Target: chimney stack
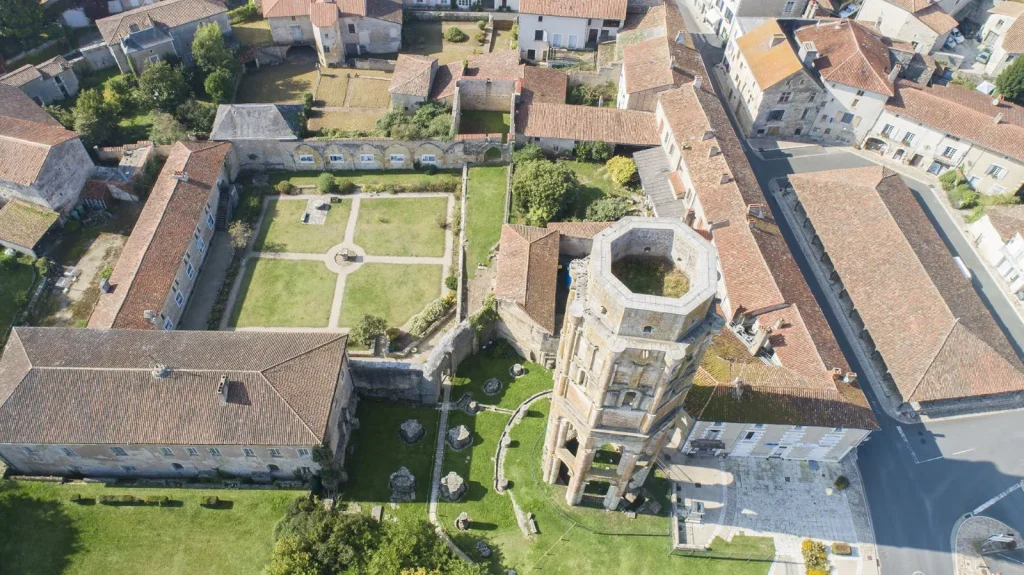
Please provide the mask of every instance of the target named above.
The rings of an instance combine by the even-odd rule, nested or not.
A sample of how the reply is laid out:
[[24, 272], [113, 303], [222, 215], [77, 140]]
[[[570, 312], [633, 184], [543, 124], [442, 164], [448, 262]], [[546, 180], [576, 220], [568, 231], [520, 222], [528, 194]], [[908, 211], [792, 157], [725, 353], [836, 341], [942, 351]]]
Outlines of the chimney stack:
[[773, 34], [769, 41], [769, 48], [773, 48], [784, 42], [786, 38], [784, 34]]
[[993, 123], [997, 125], [1001, 123], [1003, 117], [1003, 113], [999, 111], [993, 119]]
[[756, 355], [764, 346], [767, 342], [771, 331], [759, 327], [752, 341], [748, 346], [748, 352], [752, 355]]
[[187, 182], [189, 181], [189, 177], [187, 172], [182, 170], [175, 170], [172, 177], [180, 181]]
[[222, 375], [218, 387], [217, 391], [220, 401], [221, 405], [226, 405], [228, 402], [229, 393], [230, 389], [230, 382], [227, 375]]
[[698, 75], [694, 77], [693, 86], [695, 91], [701, 89], [702, 83], [703, 81], [702, 76]]
[[817, 58], [818, 52], [815, 45], [812, 41], [801, 42], [799, 53], [799, 57], [802, 63], [807, 66], [813, 68], [813, 61]]
[[741, 379], [737, 377], [733, 382], [734, 386], [732, 392], [734, 398], [737, 402], [741, 402], [742, 400], [744, 384]]

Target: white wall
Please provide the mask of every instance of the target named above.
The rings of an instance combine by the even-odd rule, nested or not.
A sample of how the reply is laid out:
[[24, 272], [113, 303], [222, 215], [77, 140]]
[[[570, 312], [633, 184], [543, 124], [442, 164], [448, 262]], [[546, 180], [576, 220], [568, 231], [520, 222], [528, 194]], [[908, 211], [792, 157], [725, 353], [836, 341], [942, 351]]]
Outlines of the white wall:
[[[575, 36], [576, 48], [583, 49], [587, 40], [588, 28], [586, 19], [536, 15], [530, 14], [522, 14], [519, 18], [519, 47], [525, 59], [529, 50], [536, 50], [535, 59], [541, 59], [541, 51], [547, 48], [547, 44], [556, 47], [569, 48], [570, 36]], [[543, 41], [536, 40], [536, 31], [543, 31]], [[559, 35], [560, 44], [555, 42], [555, 34]]]
[[686, 453], [691, 452], [693, 439], [720, 439], [725, 445], [724, 454], [735, 457], [775, 457], [794, 460], [839, 461], [862, 441], [868, 435], [869, 431], [858, 429], [832, 428], [790, 425], [741, 423], [698, 421], [680, 451]]
[[[827, 142], [852, 144], [863, 141], [882, 112], [888, 96], [872, 92], [864, 91], [847, 85], [825, 82], [827, 92], [825, 105], [818, 111], [812, 130], [812, 137]], [[845, 114], [854, 114], [851, 122], [845, 124], [842, 120]]]
[[919, 21], [910, 13], [883, 0], [865, 0], [860, 12], [856, 16], [856, 20], [861, 21], [870, 26], [878, 26], [880, 32], [885, 36], [917, 44], [916, 52], [927, 54], [941, 46], [945, 39]]

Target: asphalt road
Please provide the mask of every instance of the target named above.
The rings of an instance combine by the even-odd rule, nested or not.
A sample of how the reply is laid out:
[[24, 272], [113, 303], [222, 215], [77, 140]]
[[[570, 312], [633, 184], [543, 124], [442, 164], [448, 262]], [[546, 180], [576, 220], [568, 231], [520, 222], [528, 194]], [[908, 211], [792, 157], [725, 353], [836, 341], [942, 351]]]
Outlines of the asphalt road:
[[[1024, 478], [1024, 412], [1018, 411], [901, 426], [882, 411], [872, 389], [864, 389], [881, 425], [856, 452], [879, 547], [879, 558], [884, 575], [953, 575], [953, 565], [950, 546], [951, 530], [958, 518], [973, 511]], [[975, 287], [1021, 355], [1020, 342], [1024, 341], [1024, 324], [997, 290], [1001, 287], [986, 273], [980, 261], [925, 183], [904, 177], [948, 245], [973, 272]], [[811, 147], [790, 152], [768, 152], [763, 159], [749, 150], [745, 151], [773, 212], [780, 208], [767, 190], [770, 180], [792, 174], [872, 165], [871, 161], [849, 151]], [[792, 251], [854, 371], [866, 374], [843, 335], [800, 249]], [[1024, 491], [1018, 489], [983, 511], [1024, 532]], [[694, 40], [709, 69], [723, 58], [717, 39], [694, 34]], [[797, 245], [784, 219], [776, 219], [789, 246]], [[685, 2], [678, 0], [690, 31], [698, 30]], [[724, 92], [713, 73], [710, 79], [720, 95]]]

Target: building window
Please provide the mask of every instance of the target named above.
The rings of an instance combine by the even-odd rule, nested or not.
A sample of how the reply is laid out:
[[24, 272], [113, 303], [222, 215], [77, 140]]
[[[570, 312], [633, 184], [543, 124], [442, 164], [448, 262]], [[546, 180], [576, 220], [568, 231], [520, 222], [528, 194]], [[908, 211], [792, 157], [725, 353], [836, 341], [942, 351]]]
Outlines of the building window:
[[844, 113], [840, 121], [844, 124], [851, 124], [853, 121], [855, 116], [851, 113]]
[[948, 158], [953, 158], [956, 153], [957, 149], [947, 146], [944, 150], [942, 154], [943, 157]]
[[538, 16], [537, 21], [539, 22], [543, 22], [543, 16]]
[[428, 164], [436, 164], [436, 155], [432, 154], [423, 154], [420, 159], [421, 163]]
[[806, 120], [807, 118], [813, 110], [813, 109], [809, 108], [805, 108], [807, 109], [804, 109], [801, 116], [801, 120]]
[[557, 47], [561, 47], [562, 45], [562, 39], [561, 34], [557, 33], [554, 33], [552, 37], [552, 45]]
[[127, 473], [131, 473], [136, 471], [136, 468], [133, 466], [129, 466], [125, 465], [127, 466], [121, 466], [122, 470]]
[[271, 456], [271, 457], [278, 458], [282, 457], [280, 450], [272, 448], [268, 450]]
[[191, 280], [194, 276], [195, 270], [191, 263], [186, 263], [185, 270], [186, 276]]
[[180, 291], [175, 294], [174, 298], [175, 304], [176, 302], [177, 307], [181, 308], [183, 306], [184, 302], [184, 298], [181, 292]]
[[829, 135], [831, 133], [831, 129], [830, 128], [826, 128], [824, 131], [825, 136], [826, 135]]
[[309, 455], [309, 450], [304, 448], [298, 448], [297, 451], [298, 457], [302, 458], [310, 456]]
[[361, 154], [360, 157], [360, 162], [365, 164], [368, 163], [374, 163], [374, 156], [371, 154]]
[[792, 92], [784, 92], [780, 94], [778, 101], [780, 104], [789, 102], [792, 96]]
[[885, 125], [881, 131], [881, 133], [884, 137], [891, 138], [894, 132], [895, 128], [894, 126], [889, 124], [885, 124]]
[[323, 51], [326, 55], [326, 53], [330, 53], [330, 46], [328, 45], [324, 45], [323, 47]]
[[854, 99], [851, 104], [851, 108], [856, 108], [859, 103], [859, 99]]
[[163, 328], [164, 330], [169, 331], [173, 329], [173, 324], [172, 322], [169, 318], [165, 320]]
[[199, 450], [193, 447], [187, 447], [186, 450], [187, 453], [190, 457], [194, 457], [199, 455]]
[[256, 457], [255, 451], [251, 448], [243, 448], [243, 452], [246, 458], [247, 457]]
[[122, 448], [118, 447], [111, 447], [111, 452], [116, 456], [122, 457], [127, 455], [126, 451]]
[[744, 437], [745, 440], [751, 440], [754, 438], [755, 434], [755, 432], [751, 432], [746, 432], [745, 436]]
[[348, 24], [347, 29], [348, 27], [348, 33], [353, 34], [357, 33], [356, 32], [355, 25], [353, 24]]
[[301, 467], [300, 470], [301, 474], [305, 476], [308, 476], [312, 474], [312, 471], [310, 467], [306, 466], [305, 467]]
[[205, 251], [205, 243], [201, 236], [195, 239], [197, 240], [196, 241], [197, 247], [199, 252], [202, 253]]
[[401, 154], [391, 154], [390, 157], [390, 162], [394, 164], [395, 163], [404, 163], [405, 161], [405, 156]]
[[915, 137], [915, 133], [907, 132], [904, 136], [902, 140], [903, 143], [907, 145], [912, 145], [916, 136]]
[[342, 155], [338, 154], [332, 154], [328, 156], [329, 162], [334, 163], [340, 163], [344, 161], [344, 159]]
[[175, 455], [172, 449], [168, 447], [162, 447], [161, 450], [161, 454], [166, 457], [170, 457]]
[[310, 154], [300, 154], [298, 158], [299, 163], [308, 164], [313, 164], [315, 161], [314, 156]]
[[542, 30], [536, 30], [535, 33], [535, 41], [543, 41], [544, 39], [544, 31]]
[[785, 4], [784, 9], [784, 13], [787, 14], [793, 13], [792, 12], [795, 6], [795, 2], [794, 1], [790, 1]]
[[987, 176], [991, 176], [996, 179], [1002, 179], [1006, 174], [1006, 169], [996, 164], [992, 164], [986, 169], [985, 174]]
[[212, 215], [213, 214], [207, 213], [207, 217], [206, 219], [208, 228], [212, 230], [215, 225], [215, 221]]
[[220, 457], [221, 455], [219, 448], [211, 447], [208, 450], [210, 455], [216, 457]]
[[769, 112], [767, 119], [768, 122], [775, 122], [782, 121], [784, 116], [785, 110], [773, 110]]

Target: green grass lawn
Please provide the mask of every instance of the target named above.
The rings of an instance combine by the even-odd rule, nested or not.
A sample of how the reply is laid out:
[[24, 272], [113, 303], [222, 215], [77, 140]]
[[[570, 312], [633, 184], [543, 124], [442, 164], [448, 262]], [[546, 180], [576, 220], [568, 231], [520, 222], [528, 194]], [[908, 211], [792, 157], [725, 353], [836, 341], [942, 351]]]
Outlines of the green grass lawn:
[[427, 304], [441, 295], [441, 281], [442, 267], [438, 265], [420, 264], [414, 265], [392, 264], [365, 264], [346, 278], [339, 327], [352, 327], [366, 314], [384, 317], [390, 326], [399, 327], [421, 311]]
[[447, 222], [447, 197], [412, 198], [363, 198], [360, 205], [354, 240], [369, 255], [396, 256], [441, 257], [445, 251], [445, 230], [437, 222]]
[[28, 290], [34, 285], [35, 271], [32, 265], [14, 262], [11, 268], [0, 271], [0, 346], [5, 340], [4, 335], [18, 310], [28, 302], [29, 297]]
[[317, 76], [314, 64], [293, 64], [288, 63], [275, 66], [265, 66], [258, 71], [250, 72], [243, 75], [240, 85], [236, 94], [236, 103], [272, 103], [301, 102], [303, 92], [313, 92], [316, 86]]
[[562, 162], [570, 167], [575, 173], [580, 185], [576, 189], [569, 192], [564, 210], [559, 220], [564, 220], [570, 218], [585, 219], [587, 207], [594, 202], [606, 196], [624, 196], [628, 193], [620, 186], [612, 182], [604, 164], [573, 161]]
[[248, 22], [231, 25], [231, 30], [241, 46], [245, 47], [252, 46], [263, 46], [272, 44], [273, 40], [268, 20], [261, 19], [253, 22]]
[[[354, 453], [350, 455], [346, 465], [349, 479], [340, 494], [340, 501], [359, 503], [364, 513], [369, 513], [373, 505], [383, 505], [386, 513], [426, 520], [426, 513], [440, 413], [432, 407], [364, 399], [359, 402], [356, 413], [361, 425], [353, 434]], [[399, 504], [399, 509], [392, 509], [389, 504], [390, 493], [388, 484], [390, 475], [403, 465], [416, 477], [417, 501]], [[416, 419], [425, 427], [425, 436], [414, 444], [408, 445], [398, 435], [399, 426], [407, 419]]]
[[254, 245], [255, 251], [303, 253], [325, 253], [332, 247], [342, 242], [349, 217], [352, 202], [348, 200], [330, 204], [326, 223], [322, 225], [303, 224], [301, 218], [305, 211], [307, 204], [306, 200], [279, 199], [269, 201], [259, 235]]
[[[385, 183], [417, 185], [423, 185], [438, 177], [457, 177], [461, 176], [461, 170], [440, 170], [434, 175], [429, 175], [423, 172], [408, 170], [385, 171], [375, 170], [346, 170], [333, 173], [340, 184], [348, 182], [358, 185]], [[288, 181], [294, 186], [309, 185], [316, 185], [317, 178], [323, 171], [277, 171], [279, 172], [268, 172], [269, 184], [274, 187], [279, 181]]]
[[510, 128], [510, 114], [496, 111], [462, 111], [459, 127], [459, 134], [501, 134], [503, 141], [506, 141]]
[[[481, 351], [460, 363], [453, 384], [452, 396], [454, 401], [467, 392], [472, 394], [473, 399], [482, 404], [494, 405], [512, 410], [529, 397], [540, 391], [551, 389], [553, 384], [551, 371], [540, 365], [525, 361], [515, 353], [509, 345], [500, 342], [497, 346]], [[483, 390], [484, 383], [491, 378], [496, 378], [504, 384], [501, 390], [497, 395], [487, 395]], [[516, 363], [522, 363], [528, 372], [519, 378], [513, 378], [508, 371]]]
[[[474, 40], [474, 36], [479, 30], [475, 22], [450, 22], [418, 21], [414, 20], [405, 24], [403, 28], [404, 45], [402, 53], [416, 54], [436, 57], [440, 66], [462, 60], [472, 55], [485, 53], [489, 52], [489, 47], [480, 45]], [[444, 32], [451, 27], [461, 28], [468, 38], [463, 42], [450, 42], [443, 37]]]
[[[291, 502], [303, 493], [297, 491], [110, 488], [99, 485], [63, 485], [35, 482], [0, 481], [0, 572], [22, 575], [72, 573], [84, 575], [120, 573], [173, 574], [226, 573], [260, 574], [273, 546], [273, 528]], [[70, 495], [76, 493], [92, 501], [101, 494], [164, 495], [181, 502], [180, 507], [82, 505], [68, 502]], [[199, 499], [212, 494], [231, 503], [231, 509], [206, 509], [199, 506]]]
[[248, 261], [238, 300], [232, 313], [231, 323], [232, 327], [326, 327], [329, 321], [334, 291], [338, 276], [319, 261], [259, 259]]
[[490, 250], [499, 242], [504, 216], [507, 168], [503, 166], [470, 168], [467, 192], [467, 213], [465, 227], [468, 242], [467, 257], [467, 273], [469, 278], [473, 277], [478, 264], [488, 265]]

